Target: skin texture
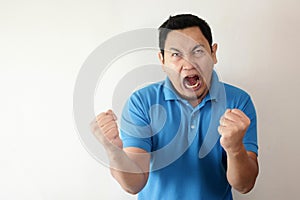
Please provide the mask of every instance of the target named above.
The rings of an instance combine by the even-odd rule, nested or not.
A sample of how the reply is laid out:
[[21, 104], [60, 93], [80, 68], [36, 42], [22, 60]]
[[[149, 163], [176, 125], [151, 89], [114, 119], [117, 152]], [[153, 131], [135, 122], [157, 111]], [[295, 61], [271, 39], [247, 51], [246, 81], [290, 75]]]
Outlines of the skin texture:
[[[178, 94], [189, 101], [190, 104], [195, 107], [199, 104], [208, 92], [210, 85], [213, 70], [213, 66], [217, 63], [216, 53], [217, 49], [217, 43], [210, 46], [198, 27], [191, 27], [189, 28], [173, 31], [168, 34], [165, 45], [165, 56], [160, 53], [158, 55], [163, 71], [167, 74]], [[123, 143], [119, 136], [119, 131], [115, 115], [111, 109], [106, 112], [100, 113], [91, 124], [91, 130], [96, 137], [106, 150], [109, 159], [111, 172], [113, 176], [126, 191], [133, 194], [139, 193], [148, 181], [149, 171], [150, 155], [142, 149], [132, 147], [128, 148], [123, 148]], [[242, 140], [250, 123], [249, 119], [241, 110], [235, 109], [230, 110], [228, 109], [221, 118], [218, 130], [221, 136], [220, 142], [227, 154], [227, 178], [231, 186], [242, 193], [247, 193], [253, 188], [258, 172], [258, 165], [256, 153], [246, 151], [244, 146]], [[195, 75], [199, 77], [199, 85], [191, 89], [186, 87], [184, 80], [186, 77]]]
[[[165, 72], [171, 81], [178, 94], [185, 98], [185, 99], [189, 100], [190, 104], [194, 106], [198, 105], [208, 92], [209, 87], [213, 70], [213, 65], [217, 63], [216, 53], [217, 49], [217, 44], [214, 44], [211, 50], [209, 44], [198, 27], [192, 27], [184, 29], [181, 30], [171, 31], [168, 35], [166, 39], [164, 56], [160, 53], [158, 54], [164, 72]], [[183, 79], [188, 76], [192, 76], [193, 75], [198, 75], [200, 79], [201, 83], [201, 87], [196, 90], [191, 90], [186, 88], [183, 83]]]
[[220, 125], [218, 128], [218, 130], [221, 135], [220, 142], [227, 154], [227, 161], [228, 165], [227, 174], [227, 178], [232, 187], [238, 191], [242, 193], [246, 193], [250, 191], [254, 186], [258, 172], [258, 165], [257, 156], [254, 152], [246, 151], [242, 142], [244, 136], [250, 124], [250, 120], [241, 110], [235, 109], [227, 109], [223, 115], [220, 120]]
[[146, 183], [148, 178], [150, 158], [149, 154], [145, 151], [141, 149], [137, 148], [123, 148], [123, 143], [119, 136], [118, 126], [116, 121], [116, 117], [112, 110], [108, 110], [107, 112], [103, 112], [98, 115], [90, 124], [91, 130], [96, 137], [99, 141], [104, 147], [107, 153], [109, 160], [111, 174], [128, 193], [135, 194], [139, 192], [143, 188]]

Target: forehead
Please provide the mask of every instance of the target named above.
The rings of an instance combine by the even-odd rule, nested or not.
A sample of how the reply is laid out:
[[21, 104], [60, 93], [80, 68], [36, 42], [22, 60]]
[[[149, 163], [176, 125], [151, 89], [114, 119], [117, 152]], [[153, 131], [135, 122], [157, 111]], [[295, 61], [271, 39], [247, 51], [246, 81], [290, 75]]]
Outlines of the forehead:
[[181, 49], [192, 48], [196, 45], [202, 45], [206, 47], [210, 46], [209, 45], [207, 40], [204, 36], [199, 28], [200, 27], [191, 27], [187, 28], [178, 30], [171, 30], [167, 36], [165, 43], [165, 47], [166, 49], [171, 48], [179, 48]]

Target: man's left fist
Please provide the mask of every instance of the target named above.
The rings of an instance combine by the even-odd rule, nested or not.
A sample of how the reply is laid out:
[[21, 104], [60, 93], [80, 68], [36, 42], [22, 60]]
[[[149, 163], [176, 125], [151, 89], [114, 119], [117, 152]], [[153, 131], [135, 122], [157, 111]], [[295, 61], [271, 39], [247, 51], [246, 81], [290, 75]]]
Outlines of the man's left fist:
[[250, 120], [241, 110], [237, 109], [227, 109], [223, 115], [220, 119], [220, 125], [218, 128], [218, 130], [221, 136], [220, 141], [221, 144], [227, 153], [231, 153], [238, 152], [243, 148], [243, 138], [250, 124]]

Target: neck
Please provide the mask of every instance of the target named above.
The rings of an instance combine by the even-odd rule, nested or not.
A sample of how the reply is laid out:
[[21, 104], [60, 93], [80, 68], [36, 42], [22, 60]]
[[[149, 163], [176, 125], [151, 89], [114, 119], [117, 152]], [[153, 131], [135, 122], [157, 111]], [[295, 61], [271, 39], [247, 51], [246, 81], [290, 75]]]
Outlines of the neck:
[[208, 89], [206, 89], [202, 94], [195, 99], [191, 100], [189, 100], [189, 102], [194, 108], [201, 103], [204, 98], [208, 93]]

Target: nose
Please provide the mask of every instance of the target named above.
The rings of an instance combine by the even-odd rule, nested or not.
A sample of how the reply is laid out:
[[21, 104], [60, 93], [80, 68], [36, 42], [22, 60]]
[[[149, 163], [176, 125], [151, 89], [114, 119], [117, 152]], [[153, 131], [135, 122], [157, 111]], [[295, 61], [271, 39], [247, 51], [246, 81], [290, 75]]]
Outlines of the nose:
[[183, 59], [182, 60], [182, 66], [183, 70], [189, 70], [194, 68], [194, 66], [191, 61], [188, 60], [190, 59], [185, 58]]

